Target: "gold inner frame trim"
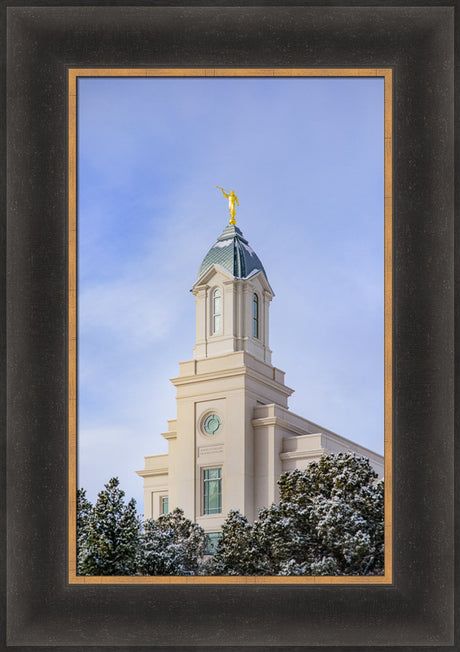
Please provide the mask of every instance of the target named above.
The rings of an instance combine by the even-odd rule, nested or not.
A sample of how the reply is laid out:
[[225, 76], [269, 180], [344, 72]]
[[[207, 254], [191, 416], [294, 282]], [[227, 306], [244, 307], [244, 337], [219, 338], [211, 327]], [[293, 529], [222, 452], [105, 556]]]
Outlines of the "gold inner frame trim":
[[[393, 182], [392, 165], [393, 81], [391, 68], [369, 68], [145, 68], [68, 68], [68, 301], [68, 451], [69, 496], [68, 513], [68, 580], [70, 584], [267, 584], [275, 585], [284, 584], [374, 585], [391, 584], [393, 580], [393, 504], [392, 481], [392, 245]], [[385, 574], [381, 576], [285, 576], [115, 576], [79, 576], [76, 572], [76, 503], [77, 481], [77, 81], [79, 77], [319, 77], [384, 77], [384, 457], [385, 479]]]

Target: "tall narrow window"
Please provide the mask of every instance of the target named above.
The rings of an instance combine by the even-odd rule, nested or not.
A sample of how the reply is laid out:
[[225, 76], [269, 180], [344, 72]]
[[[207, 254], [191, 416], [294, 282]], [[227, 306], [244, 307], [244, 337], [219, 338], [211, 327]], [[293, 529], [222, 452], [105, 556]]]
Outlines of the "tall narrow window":
[[222, 293], [220, 289], [216, 288], [213, 293], [212, 306], [212, 332], [215, 334], [221, 332], [222, 312]]
[[222, 512], [222, 468], [217, 468], [203, 469], [203, 512], [205, 515], [210, 514], [217, 514]]
[[253, 336], [257, 338], [259, 338], [259, 304], [258, 295], [254, 293], [253, 298]]
[[160, 498], [160, 513], [164, 515], [168, 514], [169, 508], [169, 500], [167, 496], [164, 496]]

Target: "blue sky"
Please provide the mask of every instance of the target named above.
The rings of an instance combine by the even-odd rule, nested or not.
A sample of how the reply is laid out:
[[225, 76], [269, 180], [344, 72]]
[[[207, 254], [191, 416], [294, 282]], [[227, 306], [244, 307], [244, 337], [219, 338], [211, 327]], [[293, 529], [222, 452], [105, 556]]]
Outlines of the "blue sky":
[[111, 476], [118, 476], [128, 496], [136, 498], [139, 512], [143, 512], [142, 481], [133, 471], [143, 468], [145, 455], [167, 452], [167, 443], [160, 434], [175, 415], [175, 390], [168, 379], [177, 375], [179, 361], [191, 359], [195, 333], [195, 303], [190, 291], [202, 259], [228, 222], [228, 203], [214, 186], [235, 189], [240, 201], [236, 222], [262, 261], [275, 294], [270, 311], [270, 341], [274, 365], [286, 372], [286, 384], [295, 389], [289, 404], [293, 411], [382, 454], [383, 448], [383, 78], [81, 78], [78, 83], [78, 374], [79, 427], [78, 432], [79, 485], [86, 488], [91, 501]]

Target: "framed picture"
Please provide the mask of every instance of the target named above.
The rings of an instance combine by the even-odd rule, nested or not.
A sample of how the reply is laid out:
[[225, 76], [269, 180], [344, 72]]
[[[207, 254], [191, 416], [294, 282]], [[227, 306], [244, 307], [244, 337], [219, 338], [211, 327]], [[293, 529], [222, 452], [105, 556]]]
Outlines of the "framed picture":
[[[7, 427], [8, 549], [8, 645], [146, 646], [325, 646], [452, 645], [453, 529], [451, 508], [453, 496], [453, 323], [452, 280], [453, 187], [452, 56], [453, 8], [428, 6], [414, 8], [294, 7], [17, 7], [8, 9], [9, 76], [8, 95], [8, 420]], [[387, 235], [391, 257], [392, 303], [385, 305], [391, 325], [391, 358], [386, 386], [391, 392], [391, 470], [392, 519], [387, 534], [392, 554], [383, 582], [289, 583], [151, 583], [133, 584], [131, 577], [119, 578], [116, 584], [72, 575], [72, 494], [75, 488], [76, 437], [67, 438], [76, 414], [76, 376], [73, 372], [76, 277], [67, 276], [77, 224], [67, 219], [74, 189], [77, 153], [68, 137], [69, 116], [75, 116], [74, 71], [131, 70], [140, 76], [185, 68], [195, 70], [252, 70], [254, 76], [268, 70], [338, 71], [379, 70], [392, 99], [392, 150], [385, 153], [391, 164], [391, 231]]]
[[[218, 538], [227, 513], [234, 509], [261, 526], [257, 511], [278, 501], [277, 482], [282, 472], [306, 468], [321, 452], [365, 455], [380, 478], [385, 477], [385, 555], [369, 550], [367, 561], [333, 567], [323, 545], [318, 562], [324, 570], [301, 572], [302, 552], [295, 573], [290, 562], [258, 561], [254, 550], [249, 561], [216, 576], [218, 556], [192, 571], [166, 573], [160, 561], [143, 572], [126, 561], [94, 562], [90, 551], [76, 569], [76, 530], [77, 462], [69, 458], [69, 557], [71, 582], [117, 582], [123, 572], [135, 583], [261, 583], [331, 583], [392, 583], [392, 393], [391, 389], [392, 223], [392, 69], [163, 69], [141, 70], [103, 69], [69, 70], [69, 314], [78, 320], [70, 319], [69, 374], [78, 394], [69, 396], [69, 450], [78, 450], [78, 487], [88, 488], [91, 501], [110, 478], [116, 475], [137, 499], [138, 510], [146, 520], [178, 507], [211, 538]], [[177, 388], [177, 418], [169, 422], [166, 449], [161, 444], [170, 392], [165, 381], [178, 356], [184, 360], [196, 334], [192, 362], [181, 362], [179, 376], [172, 381]], [[289, 412], [284, 374], [272, 362], [273, 333], [278, 334], [279, 358], [297, 371], [293, 383], [300, 395]], [[206, 187], [202, 180], [214, 175], [234, 178], [243, 206], [222, 188]], [[251, 247], [257, 236], [267, 252], [263, 264]], [[271, 310], [272, 285], [277, 287], [279, 311]], [[322, 367], [324, 376], [337, 377], [336, 385], [315, 378]], [[211, 236], [218, 240], [205, 257], [203, 250]], [[186, 291], [191, 283], [195, 300], [186, 305]], [[314, 411], [311, 422], [295, 413], [302, 413]], [[287, 316], [297, 302], [295, 322]], [[250, 310], [244, 301], [251, 291], [253, 299]], [[350, 534], [351, 514], [342, 535]], [[218, 424], [210, 431], [202, 420]], [[145, 467], [134, 474], [145, 455]], [[219, 489], [209, 498], [207, 487]], [[265, 420], [274, 420], [273, 434]], [[78, 322], [78, 347], [73, 347]], [[292, 539], [297, 525], [285, 534]], [[110, 99], [110, 123], [105, 108]], [[330, 421], [332, 428], [316, 425]]]

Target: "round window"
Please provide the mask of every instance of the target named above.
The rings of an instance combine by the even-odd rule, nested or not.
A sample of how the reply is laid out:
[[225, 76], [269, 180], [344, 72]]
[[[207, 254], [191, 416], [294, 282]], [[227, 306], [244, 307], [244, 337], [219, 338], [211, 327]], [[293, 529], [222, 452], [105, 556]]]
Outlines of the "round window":
[[210, 436], [214, 435], [218, 433], [222, 426], [222, 421], [218, 414], [213, 413], [206, 416], [203, 422], [202, 426], [205, 433]]

